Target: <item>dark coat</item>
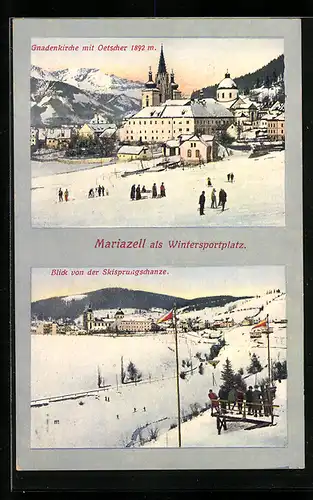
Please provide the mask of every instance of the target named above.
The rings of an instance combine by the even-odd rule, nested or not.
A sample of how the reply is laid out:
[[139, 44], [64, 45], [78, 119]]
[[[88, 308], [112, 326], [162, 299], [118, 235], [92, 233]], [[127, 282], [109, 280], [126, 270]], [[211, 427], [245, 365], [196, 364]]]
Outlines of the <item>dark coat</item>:
[[136, 189], [136, 200], [142, 199], [141, 198], [141, 191], [139, 185]]
[[134, 184], [131, 188], [131, 192], [130, 195], [131, 199], [134, 199], [135, 198], [136, 188]]
[[253, 400], [253, 395], [252, 397], [253, 391], [251, 389], [247, 391], [246, 394], [246, 402], [252, 402]]
[[227, 193], [223, 190], [221, 190], [219, 194], [219, 197], [222, 204], [224, 201], [224, 204], [227, 200]]
[[201, 207], [202, 205], [202, 208], [205, 204], [205, 195], [203, 194], [201, 194], [199, 198], [199, 203]]
[[154, 184], [152, 188], [152, 197], [157, 197], [157, 188], [155, 184]]

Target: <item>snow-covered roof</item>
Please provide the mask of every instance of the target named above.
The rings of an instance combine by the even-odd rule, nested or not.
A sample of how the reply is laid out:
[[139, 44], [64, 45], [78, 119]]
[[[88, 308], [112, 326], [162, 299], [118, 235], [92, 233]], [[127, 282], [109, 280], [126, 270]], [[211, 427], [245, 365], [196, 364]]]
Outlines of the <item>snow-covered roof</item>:
[[200, 142], [205, 145], [207, 146], [209, 142], [212, 142], [214, 138], [214, 136], [210, 135], [201, 135], [193, 134], [186, 139], [181, 142], [185, 142], [191, 140], [196, 142]]
[[167, 105], [176, 106], [180, 105], [182, 106], [186, 105], [190, 103], [190, 99], [167, 99], [164, 104]]
[[143, 146], [132, 146], [124, 145], [118, 150], [118, 154], [140, 154], [143, 150], [147, 149]]
[[109, 137], [111, 136], [116, 132], [117, 128], [115, 125], [112, 125], [112, 126], [103, 131], [99, 137], [101, 138], [104, 137]]
[[210, 142], [214, 140], [214, 135], [210, 135], [205, 134], [201, 135], [201, 138], [206, 142]]
[[90, 129], [92, 129], [94, 132], [101, 133], [108, 128], [110, 128], [114, 127], [114, 125], [106, 123], [89, 123], [88, 125]]
[[239, 108], [242, 108], [247, 109], [251, 107], [251, 106], [258, 107], [256, 103], [250, 100], [249, 98], [241, 97], [241, 98], [243, 102], [244, 103], [240, 103]]
[[184, 118], [191, 117], [192, 119], [193, 115], [192, 110], [192, 106], [188, 105], [178, 106], [180, 105], [171, 105], [169, 106], [165, 105], [162, 114], [162, 118], [181, 118], [186, 117]]
[[276, 117], [274, 116], [276, 115], [273, 115], [268, 113], [264, 115], [261, 118], [261, 120], [271, 120]]
[[285, 119], [285, 114], [284, 112], [280, 114], [275, 116], [271, 119], [276, 120], [284, 121]]
[[232, 113], [222, 104], [218, 102], [213, 98], [200, 99], [202, 100], [194, 101], [191, 105], [192, 113], [195, 118], [200, 117], [233, 117]]
[[166, 142], [166, 146], [171, 147], [179, 147], [180, 144], [178, 140], [169, 140]]
[[223, 104], [222, 102], [223, 106], [224, 106], [228, 109], [232, 107], [238, 100], [238, 98], [228, 101], [223, 101]]
[[231, 79], [229, 74], [227, 72], [225, 76], [225, 77], [219, 84], [217, 88], [218, 90], [223, 89], [237, 89], [237, 86], [233, 80]]

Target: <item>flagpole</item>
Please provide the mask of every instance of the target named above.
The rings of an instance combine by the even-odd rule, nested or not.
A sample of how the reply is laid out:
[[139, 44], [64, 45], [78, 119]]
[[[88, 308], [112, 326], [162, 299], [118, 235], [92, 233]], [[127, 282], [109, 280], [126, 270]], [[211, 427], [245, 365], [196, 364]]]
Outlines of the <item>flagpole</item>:
[[176, 304], [174, 304], [173, 309], [174, 324], [175, 336], [176, 366], [176, 373], [177, 395], [177, 403], [178, 425], [178, 444], [180, 448], [181, 446], [181, 417], [180, 398], [180, 394], [179, 373], [179, 367], [178, 346], [178, 340], [177, 325], [176, 308]]
[[270, 348], [269, 331], [269, 321], [268, 319], [269, 315], [267, 314], [266, 322], [267, 330], [267, 339], [268, 363], [268, 377], [270, 385], [271, 383], [271, 369], [270, 362], [271, 364], [270, 355]]

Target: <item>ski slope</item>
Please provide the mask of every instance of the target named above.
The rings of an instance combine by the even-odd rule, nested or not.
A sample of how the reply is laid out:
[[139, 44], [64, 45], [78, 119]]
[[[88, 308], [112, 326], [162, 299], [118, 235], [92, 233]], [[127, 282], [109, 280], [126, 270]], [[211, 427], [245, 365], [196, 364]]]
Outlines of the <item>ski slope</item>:
[[[144, 334], [140, 336], [109, 337], [97, 335], [31, 335], [32, 362], [31, 367], [31, 400], [42, 405], [39, 399], [46, 398], [45, 406], [31, 406], [31, 447], [36, 448], [119, 448], [140, 446], [140, 433], [146, 438], [157, 428], [158, 439], [145, 444], [145, 446], [177, 446], [177, 430], [169, 428], [177, 424], [177, 401], [175, 339], [173, 334]], [[188, 372], [185, 379], [179, 379], [180, 387], [181, 415], [187, 415], [195, 403], [204, 409], [208, 402], [207, 394], [210, 387], [217, 392], [221, 383], [220, 370], [228, 357], [235, 371], [243, 369], [247, 384], [253, 384], [267, 376], [267, 341], [251, 340], [249, 334], [251, 327], [237, 324], [233, 327], [222, 330], [226, 343], [218, 355], [216, 368], [205, 361], [203, 375], [199, 371], [199, 360], [196, 354], [208, 355], [211, 345], [217, 341], [203, 336], [204, 331], [180, 333], [178, 352], [180, 371], [184, 360], [191, 361], [193, 370]], [[286, 382], [282, 381], [277, 387], [278, 414], [277, 425], [272, 428], [236, 432], [238, 424], [221, 436], [217, 436], [215, 421], [206, 410], [202, 415], [182, 424], [183, 446], [284, 446], [287, 438], [286, 409]], [[286, 319], [285, 293], [275, 293], [237, 302], [237, 316], [255, 309], [256, 303], [265, 307], [258, 319], [263, 319], [268, 312], [273, 332], [270, 339], [272, 361], [286, 360], [286, 325], [271, 322], [273, 318]], [[121, 385], [121, 365], [125, 370], [131, 360], [142, 374], [142, 382]], [[263, 369], [257, 376], [249, 376], [246, 370], [253, 352], [259, 356]], [[202, 319], [209, 317], [208, 308], [183, 314], [178, 311], [178, 318], [197, 313]], [[227, 307], [212, 308], [212, 319], [227, 312]], [[97, 389], [98, 372], [103, 380], [104, 389]], [[48, 401], [53, 397], [57, 397], [58, 401]]]
[[[124, 171], [134, 171], [141, 168], [140, 162], [117, 163], [104, 166], [92, 167], [76, 165], [75, 170], [73, 165], [64, 164], [64, 173], [45, 175], [38, 175], [46, 168], [42, 165], [38, 169], [34, 161], [34, 170], [36, 177], [32, 177], [32, 223], [34, 227], [186, 227], [285, 226], [284, 151], [272, 153], [258, 158], [249, 159], [247, 154], [237, 154], [226, 157], [222, 161], [208, 163], [200, 168], [199, 166], [164, 170], [139, 173], [125, 177], [121, 177]], [[144, 186], [150, 190], [154, 181], [159, 189], [162, 181], [166, 188], [166, 197], [152, 200], [150, 192], [142, 200], [130, 201], [130, 189], [133, 184]], [[210, 208], [210, 199], [212, 188], [207, 188], [207, 177], [210, 177], [217, 192], [224, 187], [228, 196], [225, 211]], [[94, 188], [100, 184], [109, 190], [109, 196], [88, 199], [89, 189]], [[60, 187], [69, 189], [69, 202], [59, 203], [57, 194]], [[206, 196], [205, 216], [199, 216], [199, 196], [204, 189]], [[144, 161], [144, 167], [153, 167], [159, 160]], [[227, 182], [227, 175], [231, 171], [235, 176], [234, 183]], [[52, 172], [48, 165], [48, 172]]]

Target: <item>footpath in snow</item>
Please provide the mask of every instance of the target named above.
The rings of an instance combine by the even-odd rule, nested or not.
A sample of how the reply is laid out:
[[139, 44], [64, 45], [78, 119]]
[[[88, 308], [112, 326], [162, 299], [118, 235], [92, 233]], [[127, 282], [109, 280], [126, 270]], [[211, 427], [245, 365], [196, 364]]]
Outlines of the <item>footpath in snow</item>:
[[[32, 193], [32, 224], [36, 227], [185, 227], [281, 226], [285, 225], [285, 203], [284, 180], [285, 165], [284, 152], [274, 152], [258, 158], [248, 158], [248, 154], [236, 154], [218, 162], [212, 162], [202, 166], [171, 169], [160, 171], [148, 171], [122, 177], [123, 172], [141, 169], [140, 162], [119, 163], [96, 167], [73, 165], [64, 164], [64, 173], [60, 173], [60, 164], [58, 164], [58, 174], [38, 175], [38, 168], [33, 164]], [[144, 186], [150, 191], [154, 182], [158, 189], [163, 181], [166, 189], [166, 197], [153, 199], [148, 192], [142, 200], [131, 201], [130, 192], [132, 184]], [[227, 193], [226, 210], [222, 213], [220, 209], [210, 209], [211, 202], [210, 198], [213, 187], [219, 192], [222, 187]], [[100, 184], [109, 190], [109, 196], [88, 198], [88, 193], [91, 188], [95, 189]], [[199, 216], [199, 196], [204, 189], [206, 196], [205, 215]], [[67, 203], [58, 201], [58, 191], [60, 187], [69, 191], [69, 199]], [[227, 182], [227, 175], [230, 171], [234, 173], [234, 183]], [[144, 164], [150, 167], [161, 160], [153, 160]], [[212, 187], [207, 186], [207, 177], [211, 177]], [[43, 172], [45, 167], [41, 165], [39, 170]], [[48, 165], [48, 173], [52, 170]]]

